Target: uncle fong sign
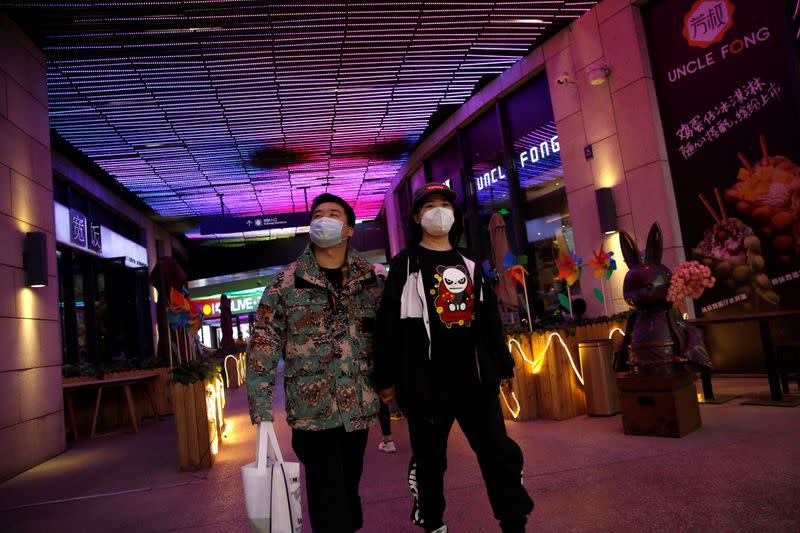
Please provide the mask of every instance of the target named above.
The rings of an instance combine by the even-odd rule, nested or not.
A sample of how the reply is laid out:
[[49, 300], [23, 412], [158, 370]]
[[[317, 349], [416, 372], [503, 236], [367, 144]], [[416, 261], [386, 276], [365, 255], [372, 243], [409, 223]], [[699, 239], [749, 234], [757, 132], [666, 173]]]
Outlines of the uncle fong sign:
[[687, 257], [708, 265], [717, 279], [715, 288], [707, 292], [694, 306], [703, 313], [761, 311], [800, 306], [800, 143], [797, 48], [792, 33], [787, 4], [778, 0], [663, 0], [646, 4], [643, 13], [685, 249]]

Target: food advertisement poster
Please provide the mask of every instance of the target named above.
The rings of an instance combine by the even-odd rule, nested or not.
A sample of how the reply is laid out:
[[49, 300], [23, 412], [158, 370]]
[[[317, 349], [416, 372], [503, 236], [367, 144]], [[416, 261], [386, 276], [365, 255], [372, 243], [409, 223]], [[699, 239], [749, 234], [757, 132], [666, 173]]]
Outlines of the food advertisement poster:
[[779, 1], [747, 0], [663, 0], [646, 5], [643, 14], [683, 237], [687, 257], [708, 265], [718, 282], [694, 304], [701, 313], [768, 311], [800, 307], [800, 93], [798, 89], [798, 50], [787, 2]]

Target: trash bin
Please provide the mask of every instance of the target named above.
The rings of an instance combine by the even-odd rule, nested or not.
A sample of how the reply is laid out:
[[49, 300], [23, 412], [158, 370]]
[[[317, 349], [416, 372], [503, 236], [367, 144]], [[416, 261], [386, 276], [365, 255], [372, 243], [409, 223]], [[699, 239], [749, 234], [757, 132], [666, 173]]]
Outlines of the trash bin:
[[578, 344], [579, 354], [584, 380], [584, 388], [586, 397], [587, 413], [591, 416], [610, 416], [619, 412], [619, 398], [616, 383], [616, 377], [612, 365], [613, 350], [611, 341], [607, 339], [584, 341]]

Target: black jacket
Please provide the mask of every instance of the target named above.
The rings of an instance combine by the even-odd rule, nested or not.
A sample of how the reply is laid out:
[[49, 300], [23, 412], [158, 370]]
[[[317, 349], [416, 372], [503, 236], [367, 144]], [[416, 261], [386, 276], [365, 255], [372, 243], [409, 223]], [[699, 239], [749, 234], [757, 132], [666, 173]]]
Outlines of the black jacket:
[[[392, 259], [384, 293], [378, 313], [375, 337], [373, 384], [379, 390], [395, 386], [398, 403], [405, 412], [427, 412], [436, 395], [436, 384], [429, 374], [431, 359], [436, 357], [436, 353], [430, 353], [429, 317], [420, 272], [419, 245], [405, 250]], [[477, 345], [475, 357], [476, 373], [482, 389], [497, 395], [500, 379], [513, 377], [514, 362], [507, 348], [494, 293], [487, 284], [480, 264], [461, 254], [473, 281], [474, 293], [478, 299], [476, 307]]]

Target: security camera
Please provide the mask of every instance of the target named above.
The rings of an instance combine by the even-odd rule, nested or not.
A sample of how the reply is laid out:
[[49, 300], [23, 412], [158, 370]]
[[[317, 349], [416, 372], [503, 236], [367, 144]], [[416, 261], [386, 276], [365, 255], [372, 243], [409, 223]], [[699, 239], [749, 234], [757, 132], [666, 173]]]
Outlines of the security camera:
[[568, 73], [565, 72], [556, 79], [557, 83], [560, 85], [572, 84], [575, 83], [570, 77]]

